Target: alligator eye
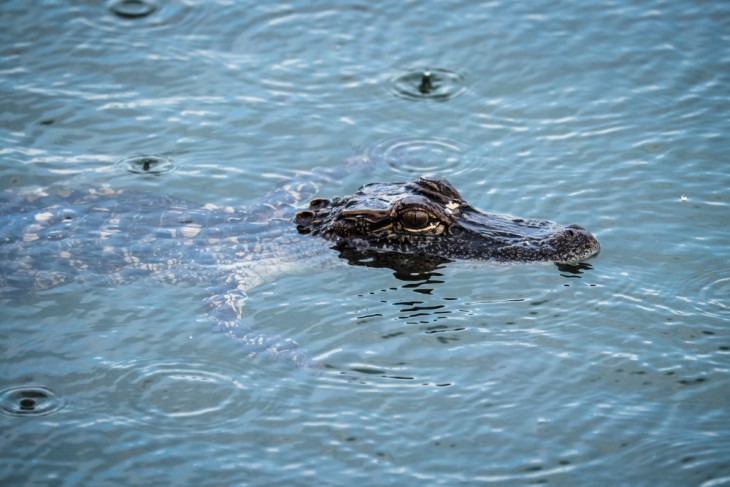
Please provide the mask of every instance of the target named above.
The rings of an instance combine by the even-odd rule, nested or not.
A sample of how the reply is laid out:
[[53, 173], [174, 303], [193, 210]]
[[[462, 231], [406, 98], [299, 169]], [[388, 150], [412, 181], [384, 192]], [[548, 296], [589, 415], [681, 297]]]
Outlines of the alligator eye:
[[404, 213], [401, 217], [402, 222], [406, 228], [418, 230], [418, 229], [422, 229], [428, 226], [430, 222], [430, 217], [428, 213], [424, 211], [418, 210], [412, 210]]

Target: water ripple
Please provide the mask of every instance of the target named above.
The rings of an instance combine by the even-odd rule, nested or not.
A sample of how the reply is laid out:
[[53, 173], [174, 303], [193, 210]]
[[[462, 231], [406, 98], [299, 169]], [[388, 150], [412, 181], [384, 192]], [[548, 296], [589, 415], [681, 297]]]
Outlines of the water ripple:
[[676, 283], [670, 283], [668, 291], [675, 293], [677, 300], [687, 304], [704, 316], [726, 320], [730, 320], [730, 269], [721, 269], [708, 270], [694, 269], [690, 275], [683, 274], [675, 279]]
[[699, 290], [697, 304], [705, 315], [726, 319], [730, 318], [730, 270], [716, 270], [711, 273], [704, 275], [704, 281]]
[[92, 16], [93, 12], [80, 20], [92, 27], [107, 31], [124, 32], [132, 32], [140, 28], [156, 30], [187, 31], [195, 25], [204, 23], [212, 10], [207, 6], [198, 4], [194, 6], [184, 3], [160, 3], [155, 0], [115, 0], [107, 3], [109, 15]]
[[44, 386], [33, 385], [31, 386], [21, 386], [11, 387], [0, 391], [0, 414], [15, 417], [44, 416], [56, 413], [64, 407], [64, 402], [50, 389]]
[[150, 0], [115, 0], [108, 6], [111, 12], [121, 18], [130, 19], [136, 19], [145, 17], [153, 13], [157, 10], [158, 6], [156, 3]]
[[176, 161], [166, 156], [165, 155], [137, 155], [123, 158], [115, 162], [114, 166], [123, 171], [133, 174], [141, 174], [160, 175], [173, 172], [177, 170], [179, 165]]
[[[121, 405], [117, 416], [127, 422], [144, 425], [158, 430], [172, 432], [193, 429], [197, 431], [212, 431], [230, 423], [237, 423], [247, 418], [269, 417], [281, 413], [287, 406], [289, 398], [282, 400], [280, 386], [262, 387], [263, 382], [253, 377], [258, 369], [252, 368], [241, 377], [233, 377], [228, 371], [213, 370], [221, 364], [214, 365], [191, 362], [134, 362], [116, 365], [127, 370], [113, 382], [111, 396], [130, 398], [130, 402]], [[249, 384], [259, 384], [255, 388]]]
[[[238, 53], [247, 53], [255, 59], [262, 57], [267, 59], [266, 69], [261, 72], [261, 77], [252, 81], [263, 86], [273, 99], [288, 103], [293, 98], [322, 106], [330, 106], [334, 101], [338, 104], [359, 104], [370, 91], [372, 85], [378, 83], [383, 76], [382, 68], [358, 61], [364, 59], [377, 59], [380, 43], [375, 40], [383, 32], [377, 27], [385, 19], [367, 4], [349, 5], [334, 4], [309, 7], [270, 6], [258, 15], [254, 14], [245, 22], [238, 24], [235, 36], [231, 40], [230, 51]], [[300, 35], [310, 36], [306, 44], [291, 43], [291, 39]]]
[[435, 137], [411, 137], [409, 138], [392, 138], [381, 141], [367, 150], [368, 157], [373, 160], [386, 162], [396, 173], [412, 176], [428, 173], [435, 173], [445, 176], [472, 172], [480, 169], [476, 159], [468, 156], [471, 147], [465, 142], [447, 138]]
[[426, 69], [416, 69], [408, 70], [395, 76], [390, 80], [392, 93], [400, 97], [413, 100], [428, 100], [445, 101], [459, 96], [467, 90], [466, 79], [462, 74], [443, 68], [428, 68]]

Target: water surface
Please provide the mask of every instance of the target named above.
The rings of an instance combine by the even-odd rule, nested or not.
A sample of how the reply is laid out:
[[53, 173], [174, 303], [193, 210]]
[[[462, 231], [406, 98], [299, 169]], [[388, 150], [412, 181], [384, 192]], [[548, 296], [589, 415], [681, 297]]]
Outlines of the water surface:
[[378, 162], [367, 175], [352, 173], [322, 190], [322, 197], [351, 192], [364, 182], [411, 179], [426, 171], [446, 175], [473, 205], [491, 211], [585, 225], [599, 237], [603, 251], [582, 268], [451, 264], [421, 275], [397, 276], [389, 269], [344, 265], [276, 277], [251, 291], [245, 315], [269, 334], [291, 337], [326, 367], [317, 375], [250, 358], [208, 327], [197, 289], [140, 282], [118, 288], [90, 287], [78, 282], [0, 304], [0, 448], [2, 485], [386, 485], [527, 485], [730, 485], [729, 371], [730, 277], [730, 173], [727, 156], [730, 151], [730, 7], [724, 2], [392, 2], [154, 2], [4, 2], [0, 7], [0, 185], [5, 188], [56, 183], [131, 188], [222, 205], [246, 205], [298, 171], [338, 166], [357, 156]]

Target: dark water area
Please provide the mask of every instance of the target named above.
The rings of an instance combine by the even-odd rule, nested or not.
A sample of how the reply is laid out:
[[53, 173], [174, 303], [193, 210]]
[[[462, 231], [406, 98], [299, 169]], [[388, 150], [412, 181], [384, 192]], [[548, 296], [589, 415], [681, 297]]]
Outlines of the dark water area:
[[[602, 253], [579, 266], [450, 263], [412, 274], [367, 265], [287, 266], [249, 290], [244, 315], [258, 330], [295, 340], [321, 367], [313, 372], [251, 357], [210, 327], [196, 285], [163, 285], [144, 279], [120, 287], [77, 281], [0, 301], [0, 485], [530, 485], [730, 485], [730, 4], [723, 2], [315, 2], [157, 1], [76, 2], [40, 1], [0, 3], [0, 189], [65, 185], [151, 192], [222, 207], [252, 204], [281, 182], [360, 159], [370, 162], [319, 188], [319, 197], [348, 194], [366, 182], [411, 180], [426, 172], [447, 176], [472, 205], [489, 211], [584, 225], [601, 241]], [[0, 244], [8, 240], [13, 215], [1, 215]]]

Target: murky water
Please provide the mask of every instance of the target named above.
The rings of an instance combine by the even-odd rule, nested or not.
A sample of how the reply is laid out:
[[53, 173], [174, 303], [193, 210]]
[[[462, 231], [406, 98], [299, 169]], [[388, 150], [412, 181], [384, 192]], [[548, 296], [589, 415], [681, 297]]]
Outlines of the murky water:
[[599, 236], [603, 252], [581, 268], [452, 264], [421, 275], [395, 275], [390, 269], [343, 265], [316, 273], [301, 269], [252, 289], [245, 315], [269, 334], [291, 337], [326, 367], [317, 375], [246, 357], [224, 337], [210, 331], [197, 289], [139, 282], [113, 289], [73, 283], [0, 304], [0, 456], [0, 482], [4, 485], [452, 485], [456, 484], [649, 485], [730, 485], [730, 247], [730, 24], [730, 4], [719, 2], [304, 2], [70, 2], [48, 1], [0, 3], [0, 184], [4, 188], [55, 183], [131, 188], [222, 205], [245, 205], [298, 171], [337, 166], [362, 155], [380, 162], [365, 175], [355, 172], [321, 190], [323, 197], [351, 192], [364, 182], [409, 179], [428, 171], [446, 175], [472, 204], [486, 210], [584, 225]]

